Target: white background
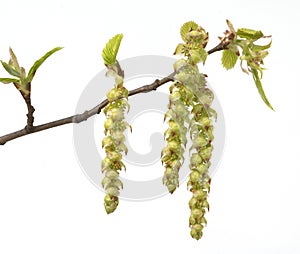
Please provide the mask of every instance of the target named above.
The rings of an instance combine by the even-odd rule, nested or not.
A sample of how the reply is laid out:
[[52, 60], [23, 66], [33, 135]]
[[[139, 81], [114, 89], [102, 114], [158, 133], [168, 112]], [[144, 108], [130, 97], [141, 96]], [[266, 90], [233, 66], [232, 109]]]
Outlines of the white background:
[[[115, 214], [107, 216], [102, 206], [104, 194], [98, 190], [86, 179], [79, 166], [73, 149], [72, 126], [69, 125], [24, 137], [0, 147], [0, 253], [99, 253], [106, 251], [110, 253], [189, 253], [300, 253], [299, 188], [300, 169], [299, 162], [300, 126], [299, 119], [299, 9], [295, 0], [211, 1], [90, 1], [72, 1], [54, 0], [50, 1], [17, 0], [0, 2], [0, 59], [7, 61], [9, 45], [13, 48], [23, 66], [29, 68], [33, 61], [55, 46], [65, 46], [64, 50], [57, 53], [48, 60], [38, 72], [32, 86], [32, 99], [35, 109], [36, 125], [73, 114], [79, 96], [87, 83], [102, 69], [101, 51], [107, 40], [116, 33], [125, 33], [118, 59], [147, 54], [171, 56], [176, 45], [180, 41], [179, 28], [186, 21], [193, 20], [202, 25], [210, 34], [209, 49], [218, 43], [218, 38], [226, 28], [225, 19], [230, 19], [235, 26], [259, 29], [274, 36], [270, 55], [265, 62], [267, 68], [263, 80], [265, 91], [277, 112], [270, 111], [261, 101], [251, 78], [242, 73], [239, 68], [228, 72], [221, 67], [219, 53], [209, 57], [203, 71], [207, 73], [223, 107], [227, 130], [226, 146], [223, 159], [218, 172], [213, 178], [210, 198], [211, 210], [207, 217], [209, 223], [200, 242], [193, 240], [189, 235], [188, 221], [189, 211], [187, 204], [190, 196], [184, 185], [172, 195], [147, 202], [121, 202]], [[20, 129], [25, 126], [25, 105], [17, 91], [10, 85], [0, 85], [0, 135]], [[7, 77], [5, 70], [0, 70], [1, 77]]]

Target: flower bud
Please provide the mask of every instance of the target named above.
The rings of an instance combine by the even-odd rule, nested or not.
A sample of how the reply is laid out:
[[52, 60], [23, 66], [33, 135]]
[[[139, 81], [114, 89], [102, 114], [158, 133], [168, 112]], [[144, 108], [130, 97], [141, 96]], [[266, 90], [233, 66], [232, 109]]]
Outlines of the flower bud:
[[171, 93], [169, 98], [172, 103], [173, 101], [173, 103], [179, 100], [180, 100], [181, 96], [180, 92], [178, 91], [174, 91], [176, 92]]
[[191, 210], [191, 214], [194, 218], [198, 218], [203, 216], [204, 215], [202, 211], [200, 210], [202, 209], [194, 208]]
[[212, 147], [210, 146], [206, 148], [205, 148], [200, 151], [200, 154], [204, 161], [208, 161], [210, 159], [212, 152]]
[[117, 88], [114, 88], [110, 90], [107, 94], [107, 98], [109, 102], [110, 102], [114, 101], [120, 97], [120, 93]]
[[193, 153], [190, 159], [191, 166], [194, 167], [198, 165], [202, 162], [202, 157], [197, 153]]
[[205, 127], [209, 127], [211, 123], [211, 122], [209, 118], [210, 117], [204, 116], [202, 117], [201, 117], [199, 121], [200, 123], [201, 124]]
[[206, 146], [208, 143], [207, 139], [202, 135], [200, 135], [196, 136], [193, 140], [193, 147], [197, 149], [198, 148], [200, 148]]
[[201, 190], [197, 190], [193, 192], [193, 197], [197, 199], [197, 200], [201, 200], [207, 198], [207, 193], [200, 189]]
[[107, 157], [103, 159], [101, 163], [102, 171], [104, 171], [111, 167], [112, 163], [112, 161], [108, 158]]
[[111, 118], [114, 121], [122, 121], [120, 120], [124, 119], [124, 113], [122, 108], [112, 108], [110, 112]]
[[107, 130], [108, 130], [112, 129], [113, 125], [114, 124], [112, 119], [110, 118], [109, 118], [105, 120], [104, 124], [104, 128]]
[[112, 152], [107, 153], [107, 157], [112, 161], [115, 162], [113, 161], [118, 161], [122, 159], [122, 155], [118, 152], [110, 151]]
[[191, 172], [189, 177], [191, 182], [198, 182], [201, 176], [199, 172], [194, 170], [194, 171]]
[[102, 144], [102, 149], [103, 147], [112, 146], [114, 144], [113, 141], [111, 137], [105, 137], [104, 139], [103, 137]]
[[119, 177], [119, 173], [113, 170], [110, 170], [106, 172], [106, 177], [110, 178], [108, 179], [118, 178]]
[[189, 223], [190, 227], [191, 225], [195, 225], [197, 222], [197, 220], [192, 216], [190, 216], [189, 219]]
[[178, 185], [176, 184], [168, 184], [167, 186], [168, 190], [171, 194], [175, 191]]
[[182, 59], [177, 60], [174, 64], [173, 66], [174, 68], [175, 72], [179, 72], [179, 71], [183, 66], [187, 65], [187, 61], [186, 60], [181, 58]]
[[202, 236], [203, 235], [202, 231], [198, 231], [196, 228], [192, 228], [190, 232], [190, 234], [192, 237], [193, 238], [197, 240], [199, 240]]
[[197, 203], [198, 203], [198, 199], [194, 197], [192, 197], [189, 202], [189, 206], [191, 210], [193, 208], [196, 207]]
[[104, 206], [107, 213], [108, 214], [114, 212], [117, 207], [119, 202], [117, 197], [109, 195], [110, 194], [107, 194], [104, 199]]
[[117, 187], [112, 187], [114, 186], [110, 187], [106, 189], [106, 193], [111, 196], [117, 196], [115, 197], [119, 196], [119, 191]]

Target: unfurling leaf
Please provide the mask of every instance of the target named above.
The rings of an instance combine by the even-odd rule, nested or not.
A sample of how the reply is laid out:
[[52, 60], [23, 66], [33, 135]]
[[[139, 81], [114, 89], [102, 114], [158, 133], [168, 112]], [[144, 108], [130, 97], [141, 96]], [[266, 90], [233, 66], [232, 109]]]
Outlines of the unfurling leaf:
[[1, 61], [2, 65], [7, 72], [11, 75], [16, 77], [21, 78], [21, 73], [12, 66], [8, 64], [5, 62]]
[[15, 67], [16, 70], [20, 72], [21, 70], [21, 69], [17, 60], [17, 58], [12, 49], [10, 48], [9, 47], [9, 52], [11, 57], [10, 61], [12, 66]]
[[54, 53], [62, 49], [64, 47], [56, 47], [48, 52], [34, 63], [30, 70], [29, 70], [27, 78], [27, 83], [30, 83], [32, 80], [37, 70], [44, 62], [44, 61]]
[[186, 42], [186, 37], [187, 33], [191, 31], [192, 30], [197, 30], [198, 26], [198, 24], [192, 21], [190, 21], [185, 23], [184, 23], [181, 28], [180, 33], [183, 40], [184, 41]]
[[271, 42], [266, 45], [258, 45], [254, 44], [250, 46], [252, 47], [250, 47], [252, 51], [262, 51], [270, 48], [272, 43], [272, 41], [269, 41]]
[[180, 55], [184, 54], [184, 51], [185, 45], [181, 43], [179, 43], [176, 48], [174, 53], [172, 54], [176, 55]]
[[261, 79], [259, 76], [259, 74], [257, 70], [252, 68], [251, 67], [251, 72], [253, 76], [253, 78], [255, 82], [256, 86], [261, 97], [265, 103], [270, 109], [274, 110], [267, 98], [265, 94], [262, 86]]
[[0, 78], [0, 82], [4, 84], [15, 83], [19, 82], [19, 80], [18, 79], [8, 78]]
[[102, 57], [104, 61], [104, 64], [107, 66], [114, 64], [116, 62], [116, 58], [120, 45], [121, 41], [123, 37], [123, 34], [118, 34], [116, 35], [108, 41], [105, 47], [102, 52]]
[[222, 63], [223, 67], [227, 69], [228, 70], [234, 67], [238, 59], [238, 57], [236, 53], [229, 49], [230, 50], [224, 50], [222, 54]]
[[257, 40], [263, 37], [265, 35], [260, 31], [258, 31], [250, 29], [245, 28], [241, 28], [237, 30], [237, 35], [242, 38], [253, 40]]

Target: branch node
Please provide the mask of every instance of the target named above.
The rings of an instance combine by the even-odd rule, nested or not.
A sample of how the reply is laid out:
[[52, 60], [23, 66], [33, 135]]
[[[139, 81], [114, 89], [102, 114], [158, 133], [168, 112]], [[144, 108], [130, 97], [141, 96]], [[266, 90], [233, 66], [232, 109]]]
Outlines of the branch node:
[[85, 121], [89, 118], [89, 113], [90, 112], [86, 111], [81, 114], [75, 115], [73, 118], [72, 122], [75, 123], [79, 123]]

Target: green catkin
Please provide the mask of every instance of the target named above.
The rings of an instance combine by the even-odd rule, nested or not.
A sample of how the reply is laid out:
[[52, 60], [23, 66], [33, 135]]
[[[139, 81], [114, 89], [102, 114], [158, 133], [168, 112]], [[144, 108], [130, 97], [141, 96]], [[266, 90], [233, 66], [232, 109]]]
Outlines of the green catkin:
[[189, 203], [189, 205], [191, 212], [189, 222], [191, 230], [191, 236], [197, 240], [201, 238], [203, 233], [202, 230], [206, 224], [205, 213], [210, 208], [207, 200], [210, 188], [210, 182], [211, 180], [209, 174], [210, 160], [213, 148], [212, 144], [213, 138], [213, 119], [216, 118], [216, 112], [211, 107], [214, 97], [213, 93], [206, 85], [206, 81], [204, 75], [200, 73], [196, 65], [192, 65], [187, 62], [181, 62], [175, 78], [182, 83], [186, 90], [190, 92], [193, 96], [190, 97], [189, 106], [189, 113], [192, 117], [189, 126], [190, 137], [192, 142], [190, 159], [190, 173], [188, 183], [188, 187], [193, 195]]
[[191, 150], [195, 151], [191, 154], [190, 163], [190, 172], [188, 186], [193, 195], [189, 202], [189, 206], [191, 211], [189, 223], [191, 229], [190, 233], [192, 237], [198, 240], [202, 237], [202, 231], [206, 223], [205, 214], [209, 209], [209, 205], [207, 200], [210, 189], [210, 184], [211, 180], [209, 173], [210, 160], [213, 148], [212, 144], [213, 138], [212, 132], [213, 128], [211, 118], [206, 104], [200, 102], [194, 105], [192, 112], [193, 116], [191, 123], [190, 133], [192, 141], [192, 145]]
[[169, 127], [164, 133], [167, 144], [165, 148], [162, 151], [162, 162], [165, 168], [165, 170], [163, 178], [163, 182], [167, 187], [170, 193], [173, 193], [179, 185], [179, 170], [183, 163], [184, 159], [183, 155], [187, 141], [187, 134], [189, 121], [188, 100], [189, 96], [188, 91], [181, 83], [175, 82], [170, 88], [170, 92], [168, 110], [165, 115], [165, 119], [167, 119]]
[[[191, 211], [189, 220], [190, 232], [191, 236], [198, 240], [202, 237], [203, 229], [206, 224], [205, 214], [209, 209], [209, 205], [207, 200], [210, 189], [210, 178], [209, 174], [210, 160], [213, 148], [212, 144], [213, 138], [213, 118], [216, 118], [216, 113], [211, 107], [214, 96], [213, 92], [206, 86], [205, 75], [199, 72], [197, 64], [206, 61], [207, 53], [204, 49], [208, 41], [208, 33], [194, 22], [186, 22], [181, 29], [181, 36], [184, 42], [178, 45], [174, 53], [183, 55], [188, 59], [180, 59], [174, 63], [175, 74], [174, 78], [177, 83], [181, 84], [185, 91], [188, 91], [190, 95], [185, 103], [188, 118], [191, 117], [191, 119], [184, 122], [189, 122], [188, 129], [192, 143], [190, 150], [190, 171], [188, 183], [188, 188], [192, 193], [192, 197], [189, 202], [189, 206]], [[180, 131], [183, 125], [181, 123]]]
[[122, 182], [119, 178], [119, 174], [122, 169], [125, 169], [125, 165], [122, 161], [122, 154], [127, 153], [127, 148], [125, 144], [125, 138], [124, 131], [130, 126], [124, 119], [125, 110], [126, 112], [129, 108], [128, 99], [128, 90], [123, 85], [123, 78], [118, 71], [118, 65], [109, 66], [109, 74], [115, 78], [116, 83], [114, 88], [107, 93], [107, 97], [109, 102], [104, 111], [106, 118], [104, 124], [105, 132], [104, 130], [105, 136], [102, 141], [102, 146], [105, 150], [106, 156], [102, 162], [102, 172], [106, 173], [102, 181], [102, 185], [106, 192], [106, 195], [104, 199], [104, 205], [105, 209], [108, 214], [114, 212], [118, 205], [119, 201], [118, 197], [123, 186]]

